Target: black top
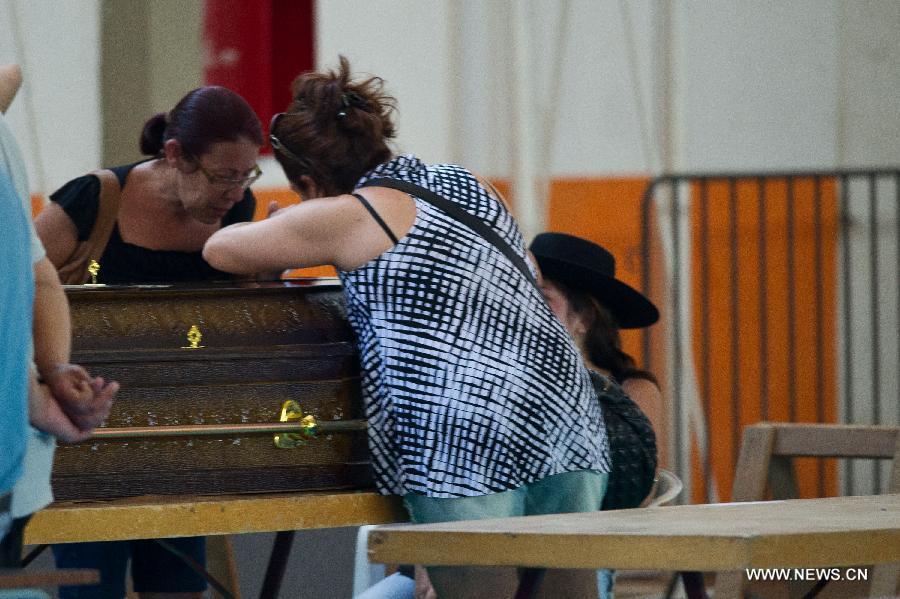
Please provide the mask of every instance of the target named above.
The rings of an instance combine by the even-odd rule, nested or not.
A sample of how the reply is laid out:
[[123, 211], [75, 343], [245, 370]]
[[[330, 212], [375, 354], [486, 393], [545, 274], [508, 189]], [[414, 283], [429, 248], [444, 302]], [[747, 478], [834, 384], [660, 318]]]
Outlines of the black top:
[[[188, 252], [164, 250], [155, 250], [124, 242], [116, 222], [101, 260], [97, 282], [109, 284], [154, 283], [224, 280], [234, 278], [229, 274], [215, 269], [202, 258], [202, 252]], [[96, 176], [88, 174], [68, 182], [50, 196], [51, 201], [56, 202], [66, 213], [76, 226], [79, 241], [87, 240], [98, 216], [99, 208], [100, 181]], [[252, 220], [256, 203], [252, 192], [247, 189], [242, 200], [235, 204], [222, 220], [222, 227], [235, 223]], [[138, 163], [109, 168], [116, 175], [123, 190], [128, 174]]]

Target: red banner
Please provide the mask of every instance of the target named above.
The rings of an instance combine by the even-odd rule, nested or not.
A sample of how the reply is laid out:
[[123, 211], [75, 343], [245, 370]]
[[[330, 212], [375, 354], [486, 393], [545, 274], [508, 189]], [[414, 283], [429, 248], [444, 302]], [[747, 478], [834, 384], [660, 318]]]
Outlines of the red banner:
[[203, 36], [204, 44], [204, 79], [206, 84], [225, 86], [242, 95], [254, 109], [266, 127], [272, 115], [285, 109], [291, 99], [290, 84], [298, 74], [314, 68], [314, 0], [206, 0], [204, 10]]

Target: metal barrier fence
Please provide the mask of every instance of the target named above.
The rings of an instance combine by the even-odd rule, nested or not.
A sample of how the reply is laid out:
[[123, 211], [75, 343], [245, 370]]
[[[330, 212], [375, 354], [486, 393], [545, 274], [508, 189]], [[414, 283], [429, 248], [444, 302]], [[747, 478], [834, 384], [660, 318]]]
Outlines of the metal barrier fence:
[[[900, 168], [863, 170], [674, 174], [652, 180], [642, 199], [642, 289], [661, 307], [661, 323], [643, 332], [642, 362], [660, 375], [670, 406], [669, 453], [673, 467], [688, 487], [684, 497], [698, 501], [727, 500], [744, 425], [763, 420], [794, 422], [838, 422], [854, 424], [900, 424], [900, 248]], [[834, 464], [821, 460], [801, 465], [801, 491], [807, 496], [880, 492], [889, 484], [887, 464]]]

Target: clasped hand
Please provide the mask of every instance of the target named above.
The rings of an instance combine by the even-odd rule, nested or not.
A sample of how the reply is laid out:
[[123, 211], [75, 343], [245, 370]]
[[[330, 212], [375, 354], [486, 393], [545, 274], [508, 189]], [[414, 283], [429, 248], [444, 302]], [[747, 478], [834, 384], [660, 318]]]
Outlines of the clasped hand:
[[36, 400], [31, 406], [30, 417], [32, 424], [38, 429], [53, 435], [65, 442], [79, 442], [89, 438], [94, 428], [100, 426], [108, 416], [115, 396], [120, 386], [116, 381], [107, 382], [101, 377], [91, 377], [83, 367], [73, 364], [60, 364], [44, 377], [43, 384], [39, 385]]

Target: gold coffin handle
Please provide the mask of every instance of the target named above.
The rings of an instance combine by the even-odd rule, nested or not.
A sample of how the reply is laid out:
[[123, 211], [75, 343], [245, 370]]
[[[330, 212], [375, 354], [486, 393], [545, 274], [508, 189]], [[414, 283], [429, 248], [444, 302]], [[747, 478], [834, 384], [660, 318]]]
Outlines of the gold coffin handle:
[[277, 434], [273, 436], [273, 440], [276, 447], [283, 449], [292, 449], [306, 445], [308, 439], [315, 438], [318, 430], [318, 423], [316, 417], [310, 414], [304, 414], [299, 403], [293, 400], [288, 400], [283, 403], [280, 415], [279, 422], [297, 422], [300, 429], [296, 432], [286, 432]]

